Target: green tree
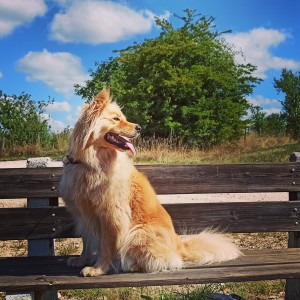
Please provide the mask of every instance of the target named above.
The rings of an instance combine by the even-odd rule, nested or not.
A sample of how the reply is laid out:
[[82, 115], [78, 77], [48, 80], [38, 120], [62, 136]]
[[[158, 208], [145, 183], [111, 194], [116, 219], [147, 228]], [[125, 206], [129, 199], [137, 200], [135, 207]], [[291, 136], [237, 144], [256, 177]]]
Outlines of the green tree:
[[293, 137], [298, 138], [300, 137], [300, 72], [293, 73], [291, 70], [283, 69], [281, 75], [279, 79], [274, 78], [274, 86], [277, 90], [278, 93], [284, 93], [286, 98], [282, 101], [280, 101], [282, 105], [286, 120], [286, 125], [287, 133], [291, 134]]
[[75, 86], [77, 94], [83, 96], [88, 102], [103, 85], [110, 85], [114, 97], [120, 105], [124, 106], [124, 110], [129, 119], [139, 123], [143, 128], [144, 135], [167, 136], [171, 133], [183, 137], [191, 143], [205, 146], [238, 139], [243, 134], [244, 126], [242, 119], [250, 105], [244, 96], [251, 94], [254, 86], [261, 80], [251, 75], [256, 68], [250, 64], [237, 64], [234, 59], [235, 53], [222, 37], [223, 33], [216, 31], [213, 24], [214, 18], [207, 18], [189, 10], [185, 10], [185, 15], [179, 18], [183, 24], [181, 28], [174, 28], [170, 21], [156, 19], [156, 23], [161, 29], [160, 35], [156, 38], [146, 40], [140, 44], [136, 43], [128, 48], [117, 51], [118, 56], [96, 64], [96, 71], [90, 71], [91, 79], [83, 86]]
[[30, 95], [22, 93], [20, 96], [13, 95], [9, 96], [5, 94], [0, 90], [0, 137], [2, 141], [2, 148], [9, 147], [16, 145], [35, 144], [39, 143], [43, 146], [47, 146], [51, 137], [47, 121], [42, 118], [45, 107], [50, 103], [41, 101], [36, 102], [30, 98]]
[[285, 119], [285, 115], [282, 113], [273, 113], [265, 117], [265, 123], [264, 134], [269, 135], [275, 135], [273, 136], [284, 135], [285, 133], [286, 123]]
[[261, 107], [257, 106], [253, 106], [250, 108], [251, 112], [250, 123], [250, 127], [251, 131], [256, 133], [260, 135], [260, 137], [263, 133], [266, 127], [266, 113], [264, 112], [263, 111]]
[[286, 128], [285, 115], [282, 113], [273, 113], [269, 115], [266, 114], [261, 107], [257, 106], [253, 106], [249, 109], [251, 110], [251, 115], [249, 121], [250, 127], [250, 131], [256, 133], [261, 136], [262, 135], [274, 135], [276, 136], [285, 134], [285, 126]]

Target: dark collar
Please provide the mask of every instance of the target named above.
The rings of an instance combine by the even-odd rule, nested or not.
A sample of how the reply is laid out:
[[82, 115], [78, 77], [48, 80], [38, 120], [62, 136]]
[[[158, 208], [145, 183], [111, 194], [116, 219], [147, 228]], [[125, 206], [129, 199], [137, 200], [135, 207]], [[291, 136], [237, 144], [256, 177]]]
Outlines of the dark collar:
[[62, 159], [64, 165], [73, 164], [78, 164], [81, 162], [79, 161], [74, 160], [74, 158], [68, 155], [67, 155], [63, 157], [63, 161]]

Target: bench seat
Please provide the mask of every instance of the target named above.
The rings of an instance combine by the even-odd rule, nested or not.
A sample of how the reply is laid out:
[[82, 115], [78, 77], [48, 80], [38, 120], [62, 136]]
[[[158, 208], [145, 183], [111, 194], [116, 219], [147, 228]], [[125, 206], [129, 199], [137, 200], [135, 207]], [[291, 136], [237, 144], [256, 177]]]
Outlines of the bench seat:
[[250, 250], [244, 251], [245, 255], [236, 260], [212, 265], [198, 267], [191, 264], [184, 269], [171, 272], [154, 273], [150, 274], [138, 273], [127, 273], [106, 275], [98, 277], [84, 278], [79, 275], [80, 269], [67, 267], [66, 262], [68, 257], [64, 256], [42, 257], [28, 257], [0, 258], [0, 290], [8, 292], [57, 289], [59, 290], [68, 289], [101, 288], [132, 287], [185, 284], [217, 283], [239, 281], [269, 280], [300, 277], [300, 249], [292, 248], [283, 250]]

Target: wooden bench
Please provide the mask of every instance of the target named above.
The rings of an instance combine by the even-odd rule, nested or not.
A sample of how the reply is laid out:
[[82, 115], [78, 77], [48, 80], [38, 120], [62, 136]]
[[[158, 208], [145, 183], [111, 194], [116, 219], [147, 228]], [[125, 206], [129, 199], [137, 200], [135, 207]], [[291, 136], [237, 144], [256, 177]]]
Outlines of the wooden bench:
[[[76, 238], [72, 219], [64, 207], [58, 205], [59, 190], [58, 186], [63, 168], [11, 169], [0, 169], [0, 199], [29, 198], [29, 205], [21, 208], [0, 208], [0, 240], [29, 240], [29, 257], [0, 257], [0, 290], [8, 293], [34, 291], [36, 299], [56, 299], [56, 291], [66, 289], [105, 288], [197, 284], [282, 279], [287, 279], [286, 290], [286, 300], [300, 300], [300, 241], [299, 237], [300, 227], [300, 202], [295, 200], [300, 200], [300, 173], [299, 154], [293, 153], [294, 162], [274, 164], [238, 164], [210, 165], [138, 166], [138, 169], [146, 174], [158, 194], [238, 193], [285, 192], [289, 193], [289, 201], [198, 203], [166, 204], [165, 207], [173, 218], [176, 230], [180, 233], [182, 229], [197, 232], [207, 227], [223, 229], [231, 233], [274, 232], [290, 232], [287, 249], [273, 250], [244, 250], [245, 256], [233, 261], [201, 267], [190, 265], [183, 270], [153, 274], [128, 273], [107, 275], [93, 278], [84, 278], [79, 275], [79, 269], [66, 267], [66, 256], [55, 256], [53, 240], [59, 238]], [[42, 246], [36, 247], [38, 241]]]

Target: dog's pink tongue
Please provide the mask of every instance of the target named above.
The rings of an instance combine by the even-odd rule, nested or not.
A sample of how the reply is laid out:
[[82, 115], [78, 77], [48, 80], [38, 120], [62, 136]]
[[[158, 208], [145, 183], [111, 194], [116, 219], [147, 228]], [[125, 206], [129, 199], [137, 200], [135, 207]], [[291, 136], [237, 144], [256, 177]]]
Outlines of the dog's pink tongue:
[[133, 145], [134, 144], [129, 143], [131, 142], [126, 142], [126, 145], [130, 150], [133, 156], [137, 155], [136, 154], [136, 151]]

